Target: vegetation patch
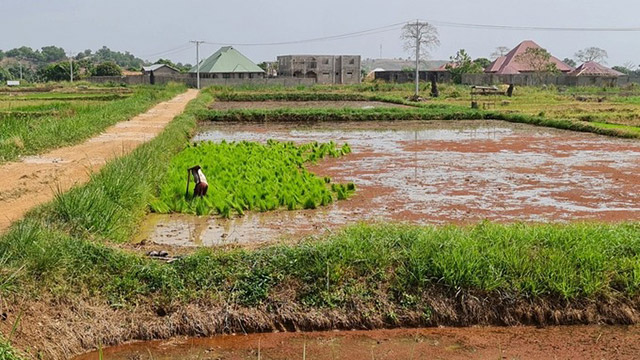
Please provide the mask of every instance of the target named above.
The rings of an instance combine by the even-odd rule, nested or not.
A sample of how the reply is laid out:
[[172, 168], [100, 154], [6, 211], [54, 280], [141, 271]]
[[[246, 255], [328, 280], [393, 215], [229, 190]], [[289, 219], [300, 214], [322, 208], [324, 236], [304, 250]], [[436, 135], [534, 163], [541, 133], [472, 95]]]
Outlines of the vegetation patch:
[[[330, 184], [330, 178], [321, 178], [307, 171], [303, 165], [309, 162], [314, 162], [327, 156], [338, 157], [351, 152], [348, 144], [338, 147], [334, 142], [321, 144], [316, 142], [302, 145], [296, 145], [290, 142], [269, 141], [265, 144], [246, 142], [223, 143], [202, 142], [193, 144], [172, 159], [166, 181], [161, 188], [159, 198], [151, 203], [152, 210], [161, 213], [177, 212], [204, 215], [216, 213], [229, 218], [232, 212], [242, 215], [248, 210], [267, 211], [284, 207], [290, 210], [303, 208], [311, 209], [332, 203], [336, 199], [344, 199], [356, 189], [353, 184]], [[209, 190], [206, 196], [195, 198], [185, 195], [186, 169], [200, 165], [208, 180]]]
[[[22, 155], [36, 154], [54, 148], [77, 143], [103, 130], [107, 127], [143, 112], [159, 102], [170, 98], [185, 90], [184, 85], [170, 84], [164, 87], [136, 87], [133, 94], [118, 100], [97, 102], [95, 96], [91, 96], [84, 101], [72, 101], [66, 102], [68, 94], [55, 95], [56, 102], [49, 105], [41, 103], [15, 107], [21, 113], [8, 115], [0, 119], [0, 163], [13, 160]], [[51, 96], [50, 92], [45, 94], [35, 93], [25, 98], [41, 101], [43, 96]], [[14, 98], [10, 97], [5, 99], [0, 99], [0, 108], [4, 107], [2, 102], [12, 102]], [[45, 114], [38, 112], [57, 111]]]

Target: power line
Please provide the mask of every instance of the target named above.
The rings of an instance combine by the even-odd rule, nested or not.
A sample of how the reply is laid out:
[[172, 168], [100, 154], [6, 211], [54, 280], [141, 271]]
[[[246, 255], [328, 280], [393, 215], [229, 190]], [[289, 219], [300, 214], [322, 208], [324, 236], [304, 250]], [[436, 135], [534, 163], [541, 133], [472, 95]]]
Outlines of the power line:
[[356, 37], [365, 36], [396, 30], [405, 25], [406, 21], [385, 26], [354, 32], [337, 35], [322, 37], [299, 40], [292, 41], [276, 42], [254, 43], [242, 43], [220, 42], [211, 42], [205, 41], [204, 44], [227, 46], [225, 45], [248, 46], [271, 46], [286, 45], [316, 42], [334, 40], [338, 40]]
[[146, 55], [141, 56], [147, 58], [149, 58], [159, 56], [164, 56], [184, 51], [185, 51], [192, 48], [191, 47], [190, 43], [186, 43], [174, 48], [163, 51]]
[[640, 32], [640, 27], [552, 27], [530, 26], [506, 25], [498, 25], [482, 24], [466, 23], [450, 22], [434, 20], [426, 20], [431, 24], [443, 27], [468, 28], [475, 29], [504, 30], [522, 30], [545, 31], [570, 32]]

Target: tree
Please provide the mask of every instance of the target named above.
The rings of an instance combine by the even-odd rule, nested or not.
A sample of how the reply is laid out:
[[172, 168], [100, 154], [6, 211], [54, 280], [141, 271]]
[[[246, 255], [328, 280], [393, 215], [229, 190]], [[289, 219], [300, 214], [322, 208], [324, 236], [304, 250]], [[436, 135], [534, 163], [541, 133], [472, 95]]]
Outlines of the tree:
[[552, 73], [556, 73], [558, 70], [555, 64], [551, 60], [551, 55], [546, 49], [538, 48], [527, 48], [525, 52], [521, 54], [516, 57], [516, 61], [526, 65], [535, 73], [541, 83], [545, 74]]
[[[47, 66], [41, 70], [42, 76], [46, 81], [70, 81], [70, 63], [65, 61], [53, 64]], [[74, 63], [73, 68], [73, 73], [74, 78], [77, 78], [78, 70], [77, 66]]]
[[608, 56], [607, 51], [597, 47], [590, 47], [576, 52], [574, 56], [577, 60], [581, 62], [587, 62], [591, 61], [600, 62], [606, 64], [605, 60]]
[[42, 47], [40, 52], [43, 61], [48, 63], [61, 61], [66, 58], [66, 54], [63, 48], [53, 46], [45, 46], [47, 47]]
[[97, 65], [93, 73], [96, 76], [120, 76], [122, 75], [122, 71], [120, 67], [116, 64], [114, 62], [108, 61], [109, 62], [104, 62]]
[[457, 84], [462, 83], [462, 75], [468, 73], [482, 73], [482, 67], [478, 64], [472, 61], [471, 57], [468, 55], [464, 49], [460, 49], [454, 57], [450, 57], [451, 62], [446, 65], [446, 69], [452, 74], [453, 82]]
[[478, 58], [473, 61], [473, 62], [477, 64], [483, 68], [484, 69], [488, 68], [491, 64], [492, 63], [489, 59], [485, 58]]
[[439, 35], [436, 27], [426, 22], [421, 22], [417, 21], [414, 23], [408, 23], [402, 28], [401, 39], [403, 40], [405, 50], [416, 56], [415, 81], [415, 97], [417, 98], [419, 94], [419, 67], [420, 57], [429, 58], [430, 50], [440, 45]]
[[10, 72], [1, 67], [0, 68], [0, 80], [1, 82], [5, 82], [7, 80], [12, 80], [13, 78]]
[[624, 66], [613, 66], [612, 69], [620, 72], [626, 75], [628, 75], [632, 73], [633, 71], [630, 69]]
[[505, 56], [510, 50], [508, 47], [504, 46], [500, 46], [496, 48], [494, 52], [489, 56], [494, 60], [502, 56]]
[[5, 57], [5, 53], [1, 50], [0, 51], [0, 60], [1, 60]]
[[563, 63], [564, 63], [574, 68], [577, 66], [577, 62], [570, 58], [565, 58], [564, 60], [563, 58]]

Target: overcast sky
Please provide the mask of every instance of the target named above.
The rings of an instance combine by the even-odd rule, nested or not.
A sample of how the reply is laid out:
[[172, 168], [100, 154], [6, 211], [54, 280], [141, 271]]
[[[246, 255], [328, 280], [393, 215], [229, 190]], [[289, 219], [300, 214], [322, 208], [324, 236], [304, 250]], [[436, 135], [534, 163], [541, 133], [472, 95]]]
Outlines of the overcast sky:
[[[640, 0], [497, 0], [419, 1], [397, 0], [326, 0], [322, 1], [298, 0], [181, 0], [0, 0], [0, 49], [6, 50], [24, 45], [36, 48], [49, 45], [60, 46], [75, 53], [87, 49], [94, 50], [104, 45], [114, 50], [127, 51], [150, 61], [163, 57], [182, 62], [195, 63], [195, 50], [191, 48], [163, 55], [167, 50], [184, 48], [191, 39], [228, 43], [259, 43], [289, 41], [336, 35], [370, 29], [418, 18], [427, 20], [502, 25], [519, 25], [552, 27], [640, 27]], [[472, 57], [488, 57], [497, 46], [513, 47], [525, 39], [533, 39], [559, 58], [572, 57], [576, 51], [589, 46], [601, 47], [609, 52], [608, 65], [618, 65], [629, 61], [640, 65], [640, 32], [605, 33], [479, 30], [439, 26], [441, 46], [432, 53], [432, 59], [447, 59], [460, 48], [466, 49]], [[235, 46], [242, 52], [256, 62], [275, 59], [276, 55], [294, 53], [343, 54], [358, 54], [366, 58], [380, 57], [380, 45], [384, 58], [407, 57], [399, 40], [399, 29], [364, 37], [284, 46]], [[206, 56], [218, 49], [218, 45], [202, 45], [202, 55]]]

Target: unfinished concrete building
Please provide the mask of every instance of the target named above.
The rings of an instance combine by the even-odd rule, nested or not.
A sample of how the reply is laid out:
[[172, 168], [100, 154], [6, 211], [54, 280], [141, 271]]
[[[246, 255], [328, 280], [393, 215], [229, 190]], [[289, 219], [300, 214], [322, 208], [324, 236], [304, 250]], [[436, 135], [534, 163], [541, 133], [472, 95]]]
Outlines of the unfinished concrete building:
[[361, 57], [358, 55], [286, 55], [277, 57], [278, 63], [278, 77], [311, 78], [320, 84], [356, 84], [361, 82]]

